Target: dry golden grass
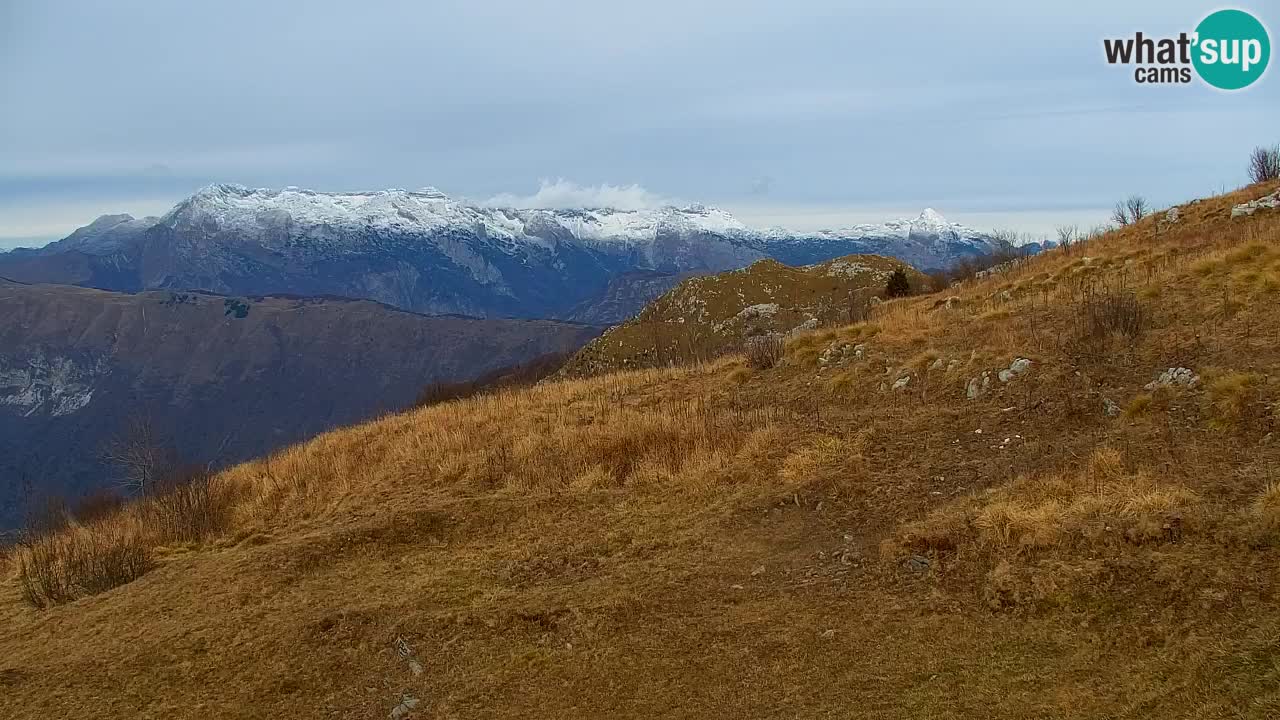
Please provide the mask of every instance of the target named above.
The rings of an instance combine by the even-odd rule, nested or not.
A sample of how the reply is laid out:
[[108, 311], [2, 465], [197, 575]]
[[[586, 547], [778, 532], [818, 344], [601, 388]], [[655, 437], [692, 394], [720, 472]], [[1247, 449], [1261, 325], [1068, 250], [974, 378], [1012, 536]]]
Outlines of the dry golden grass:
[[707, 360], [745, 349], [749, 360], [752, 356], [751, 346], [758, 338], [788, 334], [797, 328], [846, 324], [871, 312], [873, 299], [886, 294], [886, 282], [894, 270], [904, 270], [911, 288], [924, 288], [929, 282], [925, 276], [900, 261], [876, 255], [851, 255], [804, 267], [792, 267], [773, 260], [761, 260], [742, 270], [687, 279], [645, 308], [636, 318], [614, 327], [581, 350], [566, 365], [561, 374], [567, 377], [578, 377], [625, 369], [672, 366]]
[[[16, 577], [0, 585], [0, 717], [385, 717], [406, 693], [418, 699], [415, 717], [909, 717], [913, 718], [1274, 717], [1280, 714], [1280, 477], [1272, 379], [1280, 366], [1280, 318], [1262, 287], [1280, 243], [1280, 214], [1230, 220], [1231, 205], [1275, 191], [1274, 183], [1187, 205], [1175, 226], [1149, 220], [947, 291], [961, 302], [938, 306], [936, 295], [877, 305], [869, 322], [793, 338], [777, 367], [749, 372], [741, 358], [553, 383], [444, 404], [344, 429], [228, 471], [214, 479], [230, 506], [226, 529], [197, 544], [154, 541], [155, 568], [131, 583], [43, 611], [22, 602]], [[1103, 291], [1134, 293], [1150, 314], [1149, 328], [1136, 338], [1113, 332], [1081, 353], [1078, 338], [1083, 303]], [[1032, 369], [968, 401], [967, 382], [1023, 356]], [[1197, 387], [1144, 390], [1161, 370], [1189, 366], [1203, 376]], [[817, 361], [833, 343], [863, 343], [863, 353], [830, 367]], [[1153, 398], [1129, 418], [1104, 415], [1103, 398], [1131, 409]], [[424, 670], [416, 675], [396, 647], [401, 639]]]

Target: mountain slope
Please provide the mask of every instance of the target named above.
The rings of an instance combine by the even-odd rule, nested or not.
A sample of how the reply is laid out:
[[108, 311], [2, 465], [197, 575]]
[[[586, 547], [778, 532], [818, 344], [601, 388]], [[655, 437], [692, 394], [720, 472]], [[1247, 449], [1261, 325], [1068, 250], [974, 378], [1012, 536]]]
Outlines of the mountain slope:
[[422, 387], [434, 380], [463, 379], [547, 353], [575, 349], [597, 332], [589, 327], [546, 321], [489, 320], [421, 316], [369, 302], [311, 298], [229, 298], [193, 293], [148, 292], [128, 295], [57, 285], [26, 285], [0, 280], [0, 528], [16, 522], [23, 479], [37, 492], [74, 495], [109, 481], [97, 459], [107, 441], [124, 432], [132, 415], [146, 415], [169, 432], [184, 456], [194, 462], [240, 460], [309, 437], [329, 428], [407, 406]]
[[[126, 216], [107, 216], [44, 249], [15, 251], [0, 258], [0, 275], [28, 282], [57, 282], [124, 291], [161, 288], [247, 295], [279, 293], [367, 298], [417, 312], [520, 317], [571, 317], [587, 301], [599, 296], [616, 277], [637, 271], [671, 274], [732, 270], [769, 256], [791, 264], [809, 264], [852, 253], [868, 252], [899, 257], [921, 268], [942, 267], [962, 257], [992, 252], [998, 245], [991, 237], [947, 222], [929, 210], [916, 220], [818, 233], [752, 230], [722, 211], [700, 206], [630, 211], [605, 209], [535, 210], [483, 207], [454, 200], [435, 190], [356, 193], [323, 193], [297, 189], [255, 190], [233, 185], [213, 185], [201, 190], [158, 219], [134, 220]], [[639, 294], [633, 303], [611, 313], [624, 318], [644, 305]]]
[[688, 279], [646, 306], [635, 318], [612, 327], [577, 353], [562, 371], [570, 377], [713, 358], [730, 351], [740, 351], [746, 339], [768, 335], [785, 335], [851, 320], [851, 313], [863, 317], [873, 304], [885, 296], [887, 282], [895, 270], [902, 270], [917, 291], [925, 285], [926, 277], [901, 261], [879, 256], [852, 255], [805, 267], [791, 267], [772, 260], [761, 260], [744, 269]]
[[[1280, 216], [1268, 210], [1232, 219], [1231, 208], [1279, 189], [1274, 183], [1195, 203], [1064, 250], [1054, 250], [953, 290], [955, 303], [931, 295], [883, 303], [868, 322], [795, 337], [777, 368], [751, 373], [737, 357], [697, 367], [612, 374], [438, 406], [342, 430], [226, 472], [216, 482], [233, 512], [226, 528], [197, 543], [161, 542], [134, 511], [76, 532], [93, 539], [127, 531], [154, 545], [157, 567], [131, 583], [41, 612], [24, 605], [13, 578], [0, 590], [0, 713], [7, 717], [218, 716], [646, 718], [733, 717], [1269, 718], [1279, 715], [1280, 499], [1275, 488], [1280, 362]], [[826, 349], [865, 342], [863, 354], [820, 367]]]
[[581, 303], [569, 316], [569, 320], [604, 326], [621, 323], [635, 314], [638, 308], [642, 308], [668, 291], [677, 284], [688, 277], [702, 273], [673, 273], [640, 270], [624, 273], [613, 278], [600, 294]]

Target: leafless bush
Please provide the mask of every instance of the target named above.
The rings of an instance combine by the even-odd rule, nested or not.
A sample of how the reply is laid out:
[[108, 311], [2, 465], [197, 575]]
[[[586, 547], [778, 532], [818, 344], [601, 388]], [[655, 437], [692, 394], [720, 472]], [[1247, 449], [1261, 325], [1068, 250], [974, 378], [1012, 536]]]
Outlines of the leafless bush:
[[37, 609], [66, 603], [84, 596], [100, 593], [127, 583], [145, 574], [152, 566], [150, 552], [140, 541], [123, 530], [101, 525], [91, 534], [82, 532], [39, 533], [23, 538], [14, 553], [17, 562], [19, 587], [23, 599]]
[[872, 304], [871, 301], [872, 294], [866, 289], [858, 289], [850, 292], [848, 296], [848, 301], [846, 315], [846, 319], [849, 324], [855, 324], [867, 321], [869, 319]]
[[1080, 236], [1079, 225], [1072, 224], [1068, 225], [1059, 226], [1056, 230], [1058, 244], [1067, 252]]
[[1077, 312], [1078, 340], [1095, 345], [1118, 335], [1132, 342], [1140, 339], [1149, 326], [1150, 320], [1147, 310], [1133, 292], [1117, 290], [1090, 291], [1079, 304]]
[[[998, 250], [987, 255], [964, 258], [956, 262], [946, 271], [932, 275], [935, 286], [945, 280], [945, 287], [977, 277], [985, 271], [1004, 266], [1012, 267], [1016, 262], [1026, 257], [1026, 249], [1005, 242]], [[1012, 237], [1016, 239], [1016, 235], [1004, 232], [1004, 237]], [[997, 231], [997, 236], [1002, 235]]]
[[144, 503], [143, 510], [148, 532], [154, 534], [161, 542], [197, 542], [224, 529], [229, 521], [230, 499], [219, 493], [208, 472], [201, 468], [190, 468], [166, 479]]
[[772, 334], [750, 338], [743, 344], [748, 364], [752, 368], [758, 370], [767, 370], [777, 365], [784, 355], [784, 342], [781, 335]]
[[993, 230], [991, 235], [997, 244], [1006, 247], [1015, 247], [1019, 238], [1019, 234], [1016, 231], [1004, 229]]
[[1148, 325], [1148, 317], [1145, 309], [1135, 294], [1131, 292], [1106, 292], [1087, 298], [1083, 305], [1086, 321], [1086, 326], [1091, 334], [1117, 334], [1133, 339], [1141, 337]]
[[1265, 182], [1280, 179], [1280, 144], [1269, 147], [1259, 146], [1253, 150], [1250, 156], [1249, 169], [1250, 181], [1254, 183]]
[[1133, 222], [1137, 222], [1143, 219], [1149, 212], [1150, 208], [1145, 198], [1139, 195], [1132, 195], [1126, 202], [1126, 204]]
[[164, 439], [152, 419], [144, 414], [130, 417], [123, 429], [108, 445], [103, 454], [104, 461], [115, 468], [118, 474], [118, 484], [126, 491], [145, 495], [151, 493], [156, 485], [179, 465], [176, 453], [168, 442]]
[[119, 512], [124, 504], [124, 497], [109, 489], [100, 489], [88, 493], [74, 503], [69, 512], [71, 517], [78, 523], [85, 525], [95, 523]]
[[942, 270], [936, 270], [928, 273], [928, 290], [931, 292], [940, 292], [949, 288], [952, 282], [951, 276], [949, 272]]
[[1145, 198], [1139, 195], [1133, 195], [1124, 201], [1118, 202], [1113, 210], [1112, 220], [1123, 227], [1141, 221], [1149, 212], [1149, 206]]

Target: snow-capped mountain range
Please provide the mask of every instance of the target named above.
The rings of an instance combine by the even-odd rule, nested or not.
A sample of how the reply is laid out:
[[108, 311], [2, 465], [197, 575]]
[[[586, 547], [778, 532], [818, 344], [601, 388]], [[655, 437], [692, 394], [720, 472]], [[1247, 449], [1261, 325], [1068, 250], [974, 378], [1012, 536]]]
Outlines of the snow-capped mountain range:
[[561, 318], [600, 293], [614, 278], [640, 270], [666, 273], [715, 272], [739, 268], [766, 257], [796, 266], [858, 252], [894, 256], [924, 270], [946, 266], [961, 258], [993, 252], [998, 246], [991, 236], [948, 221], [929, 208], [913, 219], [802, 234], [781, 229], [753, 230], [725, 211], [698, 205], [640, 210], [584, 209], [520, 209], [485, 206], [454, 199], [435, 189], [337, 193], [290, 188], [273, 190], [218, 183], [202, 189], [159, 218], [136, 219], [128, 215], [105, 215], [64, 239], [37, 250], [17, 250], [0, 257], [0, 276], [28, 282], [58, 282], [127, 291], [157, 288], [200, 290], [237, 295], [300, 294], [368, 298], [418, 312]]

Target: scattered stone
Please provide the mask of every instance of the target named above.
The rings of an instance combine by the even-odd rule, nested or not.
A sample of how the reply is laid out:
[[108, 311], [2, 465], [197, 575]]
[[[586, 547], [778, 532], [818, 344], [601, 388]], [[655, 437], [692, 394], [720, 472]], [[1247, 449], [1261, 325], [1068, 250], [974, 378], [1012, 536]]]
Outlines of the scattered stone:
[[790, 330], [787, 334], [789, 336], [794, 336], [806, 333], [815, 330], [819, 325], [818, 319], [810, 317], [803, 322]]
[[911, 379], [910, 376], [905, 376], [898, 379], [892, 386], [892, 390], [897, 390], [901, 389], [905, 387], [909, 384]]
[[1180, 218], [1180, 211], [1178, 207], [1173, 207], [1167, 211], [1164, 217], [1164, 222], [1167, 224], [1174, 224], [1178, 222]]
[[842, 350], [840, 344], [832, 344], [825, 349], [819, 356], [817, 361], [819, 365], [823, 366], [836, 362], [842, 354]]
[[1200, 377], [1188, 368], [1180, 367], [1176, 368], [1169, 368], [1160, 374], [1157, 379], [1144, 386], [1145, 390], [1152, 391], [1162, 387], [1171, 387], [1175, 386], [1193, 388], [1198, 385]]
[[390, 711], [390, 717], [393, 720], [401, 720], [409, 715], [410, 712], [419, 704], [419, 700], [415, 697], [407, 693], [402, 693], [399, 703]]
[[998, 378], [1002, 383], [1006, 383], [1019, 376], [1025, 373], [1033, 364], [1031, 360], [1024, 358], [1017, 358], [1007, 369], [1001, 370], [998, 374]]
[[947, 364], [946, 371], [949, 373], [962, 364], [958, 359], [953, 359]]
[[835, 637], [836, 633], [835, 629], [829, 629], [821, 633], [821, 637], [825, 639], [830, 639]]
[[985, 393], [990, 387], [990, 372], [984, 372], [981, 376], [970, 379], [966, 387], [966, 394], [968, 399], [972, 400], [976, 399]]
[[928, 367], [929, 371], [934, 371], [939, 370], [943, 368], [944, 362], [942, 358], [938, 358]]
[[1108, 417], [1117, 417], [1121, 412], [1120, 406], [1109, 398], [1103, 397], [1102, 402], [1104, 415]]
[[402, 636], [396, 638], [395, 647], [399, 656], [406, 661], [411, 672], [415, 676], [420, 676], [423, 672], [423, 667], [417, 659], [415, 654], [412, 648]]
[[974, 277], [979, 279], [1007, 272], [1011, 270], [1023, 262], [1025, 260], [1020, 258], [1004, 262], [987, 269], [975, 273]]
[[1250, 202], [1235, 206], [1232, 211], [1231, 217], [1236, 218], [1246, 216], [1250, 216], [1261, 210], [1267, 209], [1271, 210], [1280, 209], [1280, 191], [1271, 194]]
[[930, 566], [930, 560], [926, 557], [919, 555], [912, 555], [906, 562], [907, 569], [917, 572], [925, 572]]
[[751, 572], [751, 577], [758, 577], [762, 575], [767, 571], [765, 565], [757, 565]]

